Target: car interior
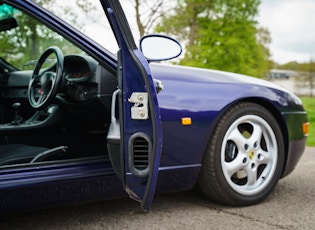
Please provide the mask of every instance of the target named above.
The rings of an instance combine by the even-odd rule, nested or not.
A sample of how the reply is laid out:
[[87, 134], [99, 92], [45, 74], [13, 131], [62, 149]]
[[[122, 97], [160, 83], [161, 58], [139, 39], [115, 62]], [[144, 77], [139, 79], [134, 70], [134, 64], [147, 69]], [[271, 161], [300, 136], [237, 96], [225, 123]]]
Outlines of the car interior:
[[[21, 49], [14, 54], [8, 54], [6, 47], [0, 49], [0, 167], [6, 167], [19, 164], [28, 164], [60, 160], [79, 159], [89, 157], [108, 157], [106, 138], [111, 121], [111, 109], [113, 92], [117, 89], [117, 80], [115, 75], [102, 66], [95, 60], [77, 48], [70, 49], [67, 41], [58, 41], [51, 39], [51, 44], [41, 47], [36, 60], [30, 60], [19, 66], [12, 61], [22, 56]], [[12, 37], [12, 32], [21, 26], [17, 20], [13, 18], [0, 20], [0, 39], [5, 39], [7, 35]], [[45, 51], [47, 47], [52, 47]]]
[[[43, 160], [65, 159], [106, 155], [107, 148], [106, 143], [107, 132], [110, 124], [110, 112], [112, 93], [117, 87], [117, 80], [113, 75], [88, 56], [74, 55], [65, 57], [64, 69], [62, 76], [62, 81], [58, 93], [52, 102], [46, 107], [38, 109], [34, 109], [30, 104], [28, 100], [28, 91], [29, 80], [32, 74], [30, 71], [20, 71], [6, 72], [7, 67], [5, 62], [0, 64], [1, 76], [1, 90], [0, 113], [1, 122], [0, 127], [1, 138], [0, 153], [0, 165], [36, 162]], [[106, 85], [107, 87], [102, 89], [101, 85]], [[80, 66], [80, 68], [72, 68], [76, 66]]]

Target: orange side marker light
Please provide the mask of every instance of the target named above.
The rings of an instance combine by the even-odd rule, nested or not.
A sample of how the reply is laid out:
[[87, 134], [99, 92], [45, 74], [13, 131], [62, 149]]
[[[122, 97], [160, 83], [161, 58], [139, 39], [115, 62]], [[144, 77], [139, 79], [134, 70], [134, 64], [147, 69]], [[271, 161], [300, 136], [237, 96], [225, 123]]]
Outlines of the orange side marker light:
[[307, 123], [303, 123], [302, 128], [304, 136], [308, 136], [309, 131], [309, 127], [310, 123], [308, 121]]
[[192, 119], [189, 117], [184, 117], [181, 119], [182, 125], [186, 126], [187, 125], [191, 125], [192, 123]]

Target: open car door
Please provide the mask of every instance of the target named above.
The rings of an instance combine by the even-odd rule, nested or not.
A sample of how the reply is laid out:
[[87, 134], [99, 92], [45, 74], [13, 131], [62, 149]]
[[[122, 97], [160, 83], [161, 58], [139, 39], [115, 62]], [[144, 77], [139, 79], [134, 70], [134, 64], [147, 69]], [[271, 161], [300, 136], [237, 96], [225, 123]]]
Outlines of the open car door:
[[130, 197], [140, 202], [144, 210], [148, 210], [152, 202], [157, 181], [159, 164], [162, 145], [162, 139], [160, 115], [155, 86], [154, 82], [150, 73], [148, 62], [135, 44], [131, 31], [120, 4], [118, 0], [102, 0], [102, 4], [114, 32], [120, 48], [118, 55], [118, 68], [117, 72], [119, 84], [119, 89], [113, 94], [112, 115], [112, 123], [107, 137], [109, 154], [114, 168], [116, 172], [122, 180], [125, 189]]

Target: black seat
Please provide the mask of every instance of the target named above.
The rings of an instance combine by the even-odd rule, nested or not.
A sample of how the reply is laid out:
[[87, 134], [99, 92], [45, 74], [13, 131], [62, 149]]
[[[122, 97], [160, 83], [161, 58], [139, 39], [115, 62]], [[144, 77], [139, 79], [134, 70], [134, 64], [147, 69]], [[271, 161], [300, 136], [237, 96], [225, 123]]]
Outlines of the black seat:
[[34, 157], [35, 157], [39, 154], [48, 150], [50, 149], [43, 147], [31, 146], [20, 144], [8, 144], [6, 145], [0, 145], [0, 166], [5, 165], [13, 164], [30, 163]]

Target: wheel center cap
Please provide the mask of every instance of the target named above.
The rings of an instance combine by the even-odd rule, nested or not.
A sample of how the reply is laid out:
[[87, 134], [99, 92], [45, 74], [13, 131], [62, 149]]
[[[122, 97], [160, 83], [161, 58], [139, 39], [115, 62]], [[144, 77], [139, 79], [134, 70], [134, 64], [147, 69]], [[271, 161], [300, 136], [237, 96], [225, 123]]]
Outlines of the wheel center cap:
[[248, 155], [251, 160], [254, 158], [254, 154], [255, 155], [253, 150], [249, 151], [249, 154]]

